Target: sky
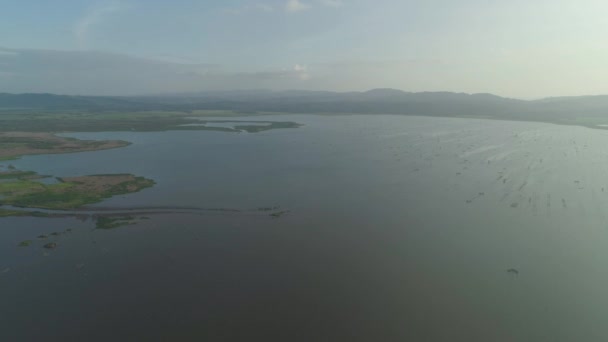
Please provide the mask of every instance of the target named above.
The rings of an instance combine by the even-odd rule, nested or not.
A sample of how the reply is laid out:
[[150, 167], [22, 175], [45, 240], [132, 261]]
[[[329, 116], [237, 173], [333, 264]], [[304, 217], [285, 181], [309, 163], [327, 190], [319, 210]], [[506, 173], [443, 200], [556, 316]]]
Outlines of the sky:
[[484, 0], [235, 0], [0, 0], [0, 92], [45, 92], [88, 95], [132, 95], [244, 89], [360, 91], [375, 88], [394, 88], [409, 91], [449, 91], [473, 93], [482, 92], [517, 98], [537, 98], [551, 96], [608, 94], [608, 19], [608, 2], [597, 0], [520, 0], [500, 1]]

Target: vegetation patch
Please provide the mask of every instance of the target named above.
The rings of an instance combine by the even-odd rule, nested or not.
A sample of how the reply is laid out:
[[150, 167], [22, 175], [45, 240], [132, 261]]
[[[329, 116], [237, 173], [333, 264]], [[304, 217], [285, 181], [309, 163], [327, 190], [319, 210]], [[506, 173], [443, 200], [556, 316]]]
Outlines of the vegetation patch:
[[[71, 138], [60, 137], [50, 133], [38, 132], [0, 132], [0, 160], [7, 160], [16, 158], [23, 155], [68, 153], [108, 149], [122, 147], [130, 144], [124, 141], [104, 141], [82, 140]], [[0, 131], [5, 131], [4, 126]], [[0, 120], [1, 125], [3, 120]]]
[[284, 210], [286, 211], [281, 211], [273, 213], [270, 214], [270, 216], [274, 218], [278, 218], [290, 212], [288, 211], [290, 210]]
[[0, 172], [0, 180], [5, 179], [28, 179], [45, 178], [45, 176], [39, 176], [36, 172], [30, 171], [9, 171], [5, 172]]
[[27, 247], [31, 245], [32, 244], [32, 240], [26, 240], [21, 242], [17, 245], [20, 247]]
[[280, 208], [277, 206], [274, 207], [260, 207], [255, 210], [265, 212], [276, 210]]
[[57, 243], [51, 242], [52, 243], [48, 243], [43, 246], [44, 248], [49, 249], [53, 249], [57, 247]]
[[12, 210], [1, 209], [0, 207], [0, 218], [4, 217], [19, 216], [27, 216], [29, 212]]
[[96, 229], [112, 229], [128, 225], [132, 225], [137, 223], [135, 217], [129, 216], [112, 217], [106, 216], [101, 216], [96, 218]]
[[269, 130], [275, 129], [298, 128], [302, 126], [302, 124], [291, 122], [266, 121], [267, 125], [238, 125], [234, 126], [235, 129], [241, 131], [245, 131], [249, 133], [256, 133]]
[[[0, 183], [0, 205], [10, 205], [18, 207], [52, 209], [74, 209], [86, 205], [100, 202], [104, 199], [114, 196], [137, 192], [145, 188], [151, 187], [155, 184], [152, 180], [128, 174], [118, 174], [114, 175], [97, 175], [59, 179], [59, 184], [46, 184], [26, 179], [18, 179], [13, 181]], [[22, 216], [20, 212], [9, 210], [1, 210], [0, 216]], [[45, 216], [41, 213], [26, 213], [32, 215]]]
[[0, 161], [5, 161], [16, 160], [20, 157], [16, 156], [0, 156]]

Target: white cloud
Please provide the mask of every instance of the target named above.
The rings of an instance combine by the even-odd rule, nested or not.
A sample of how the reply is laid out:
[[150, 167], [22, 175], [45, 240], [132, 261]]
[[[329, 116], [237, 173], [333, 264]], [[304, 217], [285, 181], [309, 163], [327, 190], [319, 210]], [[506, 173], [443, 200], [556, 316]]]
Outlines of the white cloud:
[[309, 73], [308, 72], [307, 67], [299, 64], [295, 64], [293, 68], [293, 70], [297, 77], [298, 78], [301, 80], [309, 80], [311, 77]]
[[318, 2], [322, 5], [330, 7], [340, 7], [344, 5], [343, 1], [341, 0], [319, 0]]
[[74, 27], [73, 32], [81, 48], [86, 48], [88, 43], [88, 37], [92, 27], [99, 24], [110, 14], [125, 10], [128, 7], [123, 3], [119, 1], [113, 1], [92, 8], [81, 18], [77, 22]]
[[297, 12], [306, 10], [310, 8], [310, 5], [304, 3], [298, 0], [288, 0], [285, 6], [285, 10], [288, 12]]

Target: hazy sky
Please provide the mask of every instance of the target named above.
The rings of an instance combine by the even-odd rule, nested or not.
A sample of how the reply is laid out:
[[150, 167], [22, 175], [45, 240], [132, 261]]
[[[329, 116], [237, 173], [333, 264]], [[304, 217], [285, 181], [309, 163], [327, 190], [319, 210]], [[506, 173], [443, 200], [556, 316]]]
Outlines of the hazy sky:
[[391, 87], [411, 91], [440, 90], [470, 92], [490, 92], [505, 96], [531, 98], [553, 95], [608, 94], [608, 19], [608, 2], [604, 0], [521, 0], [498, 1], [466, 0], [197, 0], [99, 0], [2, 0], [0, 8], [0, 92], [52, 92], [74, 94], [132, 94], [251, 88], [287, 89], [362, 90], [379, 87]]

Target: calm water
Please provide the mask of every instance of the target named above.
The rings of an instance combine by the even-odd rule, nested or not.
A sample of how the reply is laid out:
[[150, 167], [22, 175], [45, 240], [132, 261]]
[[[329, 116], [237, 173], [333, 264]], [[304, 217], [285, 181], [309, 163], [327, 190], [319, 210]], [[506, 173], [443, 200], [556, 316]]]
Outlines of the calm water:
[[[256, 134], [211, 132], [107, 133], [69, 134], [82, 139], [126, 139], [134, 144], [122, 149], [50, 156], [33, 156], [10, 162], [19, 168], [62, 177], [104, 173], [132, 173], [157, 180], [156, 187], [101, 203], [100, 207], [171, 206], [247, 209], [277, 205], [290, 212], [279, 219], [247, 213], [211, 213], [203, 215], [157, 215], [137, 225], [106, 231], [94, 230], [94, 222], [72, 219], [0, 218], [0, 341], [181, 341], [608, 341], [608, 294], [608, 131], [535, 123], [387, 116], [293, 116], [260, 117], [255, 120], [288, 120], [306, 124], [300, 129], [273, 130]], [[53, 239], [59, 245], [56, 250], [44, 251], [41, 240], [26, 248], [16, 246], [20, 241], [68, 228], [74, 231]], [[505, 271], [512, 267], [519, 271], [518, 276]]]

